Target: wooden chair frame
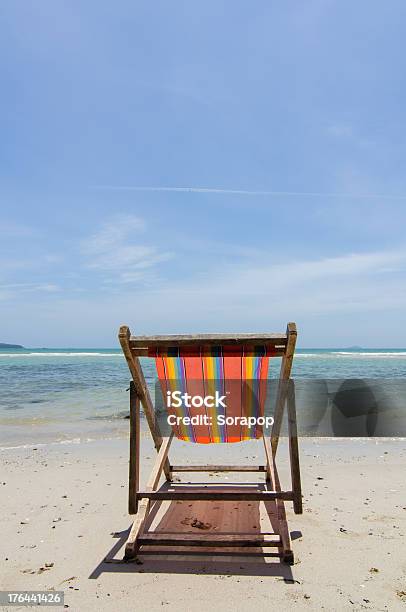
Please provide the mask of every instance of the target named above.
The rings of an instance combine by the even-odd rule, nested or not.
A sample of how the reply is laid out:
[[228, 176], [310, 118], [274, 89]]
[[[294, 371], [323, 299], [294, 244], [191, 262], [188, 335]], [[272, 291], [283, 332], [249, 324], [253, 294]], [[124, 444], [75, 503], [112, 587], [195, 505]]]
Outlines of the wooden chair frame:
[[[297, 335], [296, 324], [289, 323], [285, 334], [200, 335], [196, 336], [132, 336], [127, 326], [120, 327], [119, 340], [133, 380], [130, 385], [130, 444], [128, 512], [136, 515], [125, 548], [125, 560], [136, 556], [141, 546], [151, 545], [158, 546], [250, 547], [277, 546], [282, 559], [291, 565], [294, 560], [283, 501], [292, 501], [295, 514], [302, 514], [302, 501], [296, 417], [294, 382], [290, 377]], [[162, 437], [156, 418], [152, 402], [138, 356], [147, 355], [150, 349], [169, 346], [230, 344], [239, 345], [244, 343], [272, 346], [274, 354], [282, 357], [271, 438], [263, 436], [266, 463], [262, 465], [202, 465], [198, 466], [170, 465], [168, 455], [173, 436]], [[261, 534], [244, 535], [230, 534], [162, 534], [145, 531], [146, 521], [154, 503], [164, 500], [206, 500], [229, 501], [234, 500], [275, 501], [279, 535], [277, 540]], [[266, 486], [259, 485], [253, 490], [247, 490], [247, 487], [219, 489], [214, 486], [171, 485], [173, 472], [262, 472], [266, 473]], [[144, 490], [140, 490], [140, 407], [141, 403], [158, 455]], [[287, 406], [290, 462], [292, 489], [285, 491], [281, 489], [275, 461], [285, 406]], [[158, 489], [162, 473], [167, 482]]]

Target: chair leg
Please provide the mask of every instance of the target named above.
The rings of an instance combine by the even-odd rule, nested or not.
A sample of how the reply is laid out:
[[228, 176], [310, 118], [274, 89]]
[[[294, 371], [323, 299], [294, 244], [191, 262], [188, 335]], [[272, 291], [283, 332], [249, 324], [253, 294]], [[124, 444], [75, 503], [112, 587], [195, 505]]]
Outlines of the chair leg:
[[148, 514], [150, 503], [148, 499], [143, 499], [139, 504], [138, 511], [125, 546], [124, 560], [128, 560], [133, 559], [136, 555], [138, 551], [137, 540], [143, 529], [146, 518]]
[[293, 502], [294, 512], [297, 514], [303, 514], [300, 468], [297, 429], [297, 425], [295, 399], [295, 392], [294, 381], [290, 381], [287, 400], [288, 423], [289, 433], [289, 441], [290, 463], [291, 470], [292, 488], [294, 496]]
[[[150, 500], [144, 497], [138, 505], [138, 511], [126, 543], [124, 559], [128, 560], [136, 556], [138, 549], [137, 540], [143, 529], [150, 507]], [[163, 439], [159, 452], [147, 483], [146, 488], [149, 491], [155, 491], [164, 470], [164, 467], [167, 462], [167, 458], [171, 442], [173, 438], [173, 434], [170, 436]]]
[[277, 400], [275, 405], [274, 420], [271, 433], [271, 441], [272, 451], [275, 456], [276, 454], [279, 442], [280, 433], [283, 419], [284, 409], [285, 404], [286, 400], [286, 381], [280, 381], [279, 384]]
[[[294, 556], [291, 546], [291, 542], [289, 530], [287, 522], [284, 501], [280, 499], [276, 499], [275, 501], [278, 525], [282, 551], [281, 556], [283, 561], [288, 564], [293, 565], [294, 561]], [[275, 457], [272, 451], [271, 443], [269, 438], [263, 436], [264, 445], [267, 463], [267, 475], [266, 480], [275, 491], [280, 491], [281, 489], [280, 482], [276, 466]]]
[[129, 465], [129, 478], [128, 501], [128, 510], [129, 514], [136, 514], [138, 509], [138, 504], [137, 493], [139, 489], [139, 473], [140, 451], [140, 399], [135, 390], [135, 386], [132, 381], [130, 384], [130, 442]]
[[273, 464], [271, 444], [269, 439], [263, 434], [263, 440], [266, 459], [266, 484], [272, 484], [274, 479], [273, 476]]

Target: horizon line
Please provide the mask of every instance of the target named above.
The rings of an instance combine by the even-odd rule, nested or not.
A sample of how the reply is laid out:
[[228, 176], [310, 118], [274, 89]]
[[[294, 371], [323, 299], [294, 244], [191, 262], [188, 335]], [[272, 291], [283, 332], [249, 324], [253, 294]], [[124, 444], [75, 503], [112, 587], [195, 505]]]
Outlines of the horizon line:
[[[0, 350], [58, 350], [116, 350], [121, 351], [121, 347], [116, 346], [110, 347], [106, 346], [102, 347], [86, 346], [79, 347], [77, 346], [21, 346], [13, 348], [4, 346], [1, 346], [1, 344], [16, 344], [14, 343], [0, 343]], [[313, 346], [305, 347], [297, 347], [296, 350], [345, 350], [349, 351], [372, 350], [406, 350], [406, 346], [394, 347], [393, 346], [369, 347], [355, 345], [351, 346], [326, 346], [320, 347]]]

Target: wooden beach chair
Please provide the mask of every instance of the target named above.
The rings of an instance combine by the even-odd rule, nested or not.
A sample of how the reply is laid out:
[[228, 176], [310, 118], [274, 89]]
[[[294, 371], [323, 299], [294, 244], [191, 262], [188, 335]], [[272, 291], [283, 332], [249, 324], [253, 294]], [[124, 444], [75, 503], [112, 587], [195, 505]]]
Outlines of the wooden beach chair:
[[[295, 323], [289, 323], [286, 332], [276, 334], [131, 336], [128, 326], [122, 326], [119, 331], [119, 340], [132, 377], [130, 390], [129, 514], [136, 514], [125, 548], [125, 559], [131, 559], [150, 546], [236, 548], [273, 546], [285, 563], [293, 564], [293, 555], [285, 511], [284, 501], [292, 501], [295, 514], [302, 513], [302, 502], [295, 406], [294, 384], [290, 376], [297, 334]], [[250, 434], [246, 427], [218, 427], [203, 425], [185, 428], [175, 425], [167, 436], [163, 436], [139, 360], [140, 356], [154, 358], [162, 390], [170, 389], [171, 380], [176, 379], [207, 390], [213, 384], [221, 383], [224, 390], [231, 381], [243, 382], [245, 377], [264, 385], [268, 377], [269, 358], [282, 357], [271, 432], [267, 434], [258, 426]], [[148, 519], [151, 512], [164, 500], [250, 501], [272, 503], [276, 510], [275, 514], [277, 527], [272, 534], [198, 533], [161, 533], [148, 530]], [[240, 442], [254, 437], [263, 441], [265, 461], [260, 465], [172, 465], [167, 454], [174, 437], [196, 443], [225, 443]], [[263, 483], [218, 486], [173, 482], [172, 475], [177, 472], [263, 472], [265, 477]], [[140, 407], [141, 403], [158, 454], [152, 471], [144, 489], [140, 489]], [[281, 489], [275, 460], [285, 407], [287, 407], [290, 466], [292, 487], [288, 490]], [[166, 481], [159, 487], [163, 474]], [[261, 409], [261, 402], [255, 406], [257, 411]]]

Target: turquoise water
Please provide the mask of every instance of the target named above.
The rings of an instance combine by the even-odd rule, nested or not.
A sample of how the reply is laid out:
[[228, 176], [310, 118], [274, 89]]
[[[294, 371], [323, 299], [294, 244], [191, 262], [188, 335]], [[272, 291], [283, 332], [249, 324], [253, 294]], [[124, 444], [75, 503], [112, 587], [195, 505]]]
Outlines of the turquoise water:
[[[128, 421], [124, 418], [128, 412], [128, 389], [130, 376], [120, 349], [69, 349], [0, 349], [0, 447], [50, 441], [79, 440], [96, 437], [123, 435], [128, 431]], [[301, 349], [296, 352], [292, 376], [303, 379], [392, 378], [406, 378], [406, 349]], [[155, 378], [155, 370], [152, 360], [141, 359], [146, 379], [153, 395]], [[273, 359], [270, 376], [277, 376], [280, 359]]]

